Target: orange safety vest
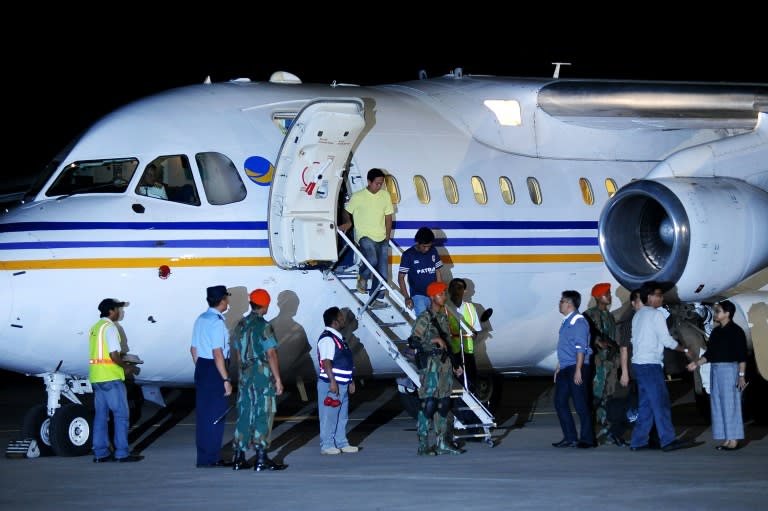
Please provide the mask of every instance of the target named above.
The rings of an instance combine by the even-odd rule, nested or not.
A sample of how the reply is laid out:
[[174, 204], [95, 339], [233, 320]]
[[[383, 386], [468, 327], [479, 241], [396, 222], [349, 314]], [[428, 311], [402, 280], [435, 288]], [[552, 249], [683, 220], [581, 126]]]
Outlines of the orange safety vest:
[[109, 319], [102, 318], [91, 328], [89, 338], [90, 351], [89, 366], [89, 379], [91, 383], [97, 383], [118, 380], [125, 380], [125, 373], [122, 367], [118, 365], [111, 359], [105, 333], [107, 328], [115, 326]]

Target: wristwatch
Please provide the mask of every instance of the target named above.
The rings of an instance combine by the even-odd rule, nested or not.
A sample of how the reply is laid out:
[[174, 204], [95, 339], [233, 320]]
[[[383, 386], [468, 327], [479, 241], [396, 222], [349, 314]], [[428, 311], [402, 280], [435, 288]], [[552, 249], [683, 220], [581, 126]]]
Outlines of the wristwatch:
[[224, 378], [223, 381], [226, 382], [230, 382], [230, 383], [232, 382], [231, 378], [227, 377], [228, 378]]

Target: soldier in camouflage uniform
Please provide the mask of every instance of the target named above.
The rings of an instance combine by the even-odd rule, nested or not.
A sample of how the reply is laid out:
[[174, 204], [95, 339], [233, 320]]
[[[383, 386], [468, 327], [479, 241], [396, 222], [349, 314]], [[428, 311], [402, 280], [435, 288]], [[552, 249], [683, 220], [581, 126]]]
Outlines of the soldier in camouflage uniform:
[[270, 295], [264, 289], [256, 289], [249, 296], [251, 313], [240, 321], [235, 329], [233, 349], [237, 351], [240, 365], [238, 408], [239, 415], [235, 425], [233, 440], [233, 449], [235, 453], [233, 470], [248, 468], [244, 452], [252, 446], [256, 451], [257, 455], [254, 471], [271, 470], [284, 470], [288, 465], [273, 462], [267, 455], [276, 407], [276, 397], [283, 393], [276, 348], [277, 343], [271, 326], [264, 318], [270, 302]]
[[[444, 309], [447, 285], [441, 282], [433, 282], [427, 286], [427, 294], [431, 300], [431, 306], [417, 317], [412, 330], [412, 337], [419, 342], [419, 350], [428, 353], [426, 366], [420, 369], [420, 385], [418, 393], [421, 401], [418, 417], [418, 455], [460, 454], [464, 451], [455, 448], [447, 438], [448, 422], [447, 417], [450, 410], [450, 398], [453, 385], [453, 371], [459, 376], [463, 373], [460, 367], [453, 369], [449, 352], [450, 348], [446, 342], [449, 330], [448, 318]], [[429, 447], [429, 435], [433, 422], [436, 440], [435, 448]]]
[[595, 412], [595, 429], [598, 442], [605, 443], [610, 427], [606, 412], [606, 404], [608, 400], [614, 393], [618, 377], [619, 357], [619, 352], [616, 340], [616, 323], [615, 318], [609, 310], [611, 303], [611, 292], [609, 283], [601, 283], [594, 286], [591, 293], [597, 304], [583, 313], [591, 325], [592, 348], [594, 355], [594, 376], [592, 384], [593, 402], [593, 408]]

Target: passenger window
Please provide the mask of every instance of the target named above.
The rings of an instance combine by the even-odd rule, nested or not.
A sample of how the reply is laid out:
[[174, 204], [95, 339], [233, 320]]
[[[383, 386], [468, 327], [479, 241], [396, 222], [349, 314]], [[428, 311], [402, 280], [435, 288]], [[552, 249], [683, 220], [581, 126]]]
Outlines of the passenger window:
[[453, 177], [447, 175], [443, 177], [443, 185], [446, 198], [450, 204], [457, 204], [459, 200], [458, 188], [455, 181]]
[[47, 197], [92, 193], [122, 193], [126, 191], [129, 183], [133, 176], [138, 165], [138, 160], [134, 158], [126, 158], [124, 159], [116, 159], [81, 161], [72, 163], [65, 168], [46, 192]]
[[505, 176], [501, 176], [499, 179], [499, 184], [503, 201], [507, 204], [511, 205], [515, 203], [515, 196], [513, 187], [511, 182], [509, 178]]
[[537, 205], [541, 205], [542, 201], [542, 197], [540, 185], [537, 179], [533, 177], [528, 177], [527, 180], [528, 189], [530, 198], [532, 202]]
[[608, 195], [609, 198], [613, 197], [616, 193], [618, 189], [618, 187], [614, 179], [610, 178], [606, 178], [605, 183], [605, 185]]
[[203, 186], [208, 202], [213, 205], [223, 205], [242, 201], [246, 195], [246, 189], [235, 166], [227, 156], [216, 152], [198, 153], [195, 158], [200, 170]]
[[385, 174], [385, 185], [387, 190], [390, 194], [391, 200], [393, 204], [399, 204], [400, 200], [400, 194], [398, 185], [395, 177], [389, 174]]
[[421, 175], [414, 175], [413, 181], [415, 186], [418, 199], [422, 204], [430, 204], [430, 196], [428, 184], [425, 178]]
[[583, 177], [579, 179], [579, 184], [583, 200], [585, 204], [590, 205], [594, 205], [594, 196], [591, 184], [587, 179]]
[[482, 179], [478, 176], [473, 176], [471, 179], [471, 183], [474, 196], [477, 203], [483, 205], [487, 204], [488, 197], [485, 185]]

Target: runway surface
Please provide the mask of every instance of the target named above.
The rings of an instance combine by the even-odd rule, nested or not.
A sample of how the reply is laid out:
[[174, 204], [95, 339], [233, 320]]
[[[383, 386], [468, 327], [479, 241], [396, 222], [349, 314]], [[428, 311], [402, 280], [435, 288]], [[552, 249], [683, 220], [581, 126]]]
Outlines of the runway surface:
[[[270, 456], [289, 465], [285, 472], [234, 471], [228, 468], [202, 469], [195, 468], [193, 391], [168, 390], [166, 409], [149, 403], [129, 436], [133, 450], [147, 457], [137, 464], [94, 464], [91, 456], [76, 457], [0, 458], [0, 510], [124, 510], [271, 509], [304, 511], [427, 510], [585, 509], [608, 510], [765, 510], [768, 496], [768, 428], [747, 422], [744, 447], [732, 452], [716, 451], [707, 420], [698, 413], [687, 382], [670, 382], [674, 422], [678, 435], [696, 441], [693, 448], [671, 452], [653, 451], [635, 452], [609, 444], [593, 449], [555, 449], [550, 444], [563, 438], [552, 405], [553, 386], [549, 378], [504, 380], [501, 402], [492, 410], [498, 427], [493, 430], [496, 447], [474, 442], [465, 444], [466, 453], [458, 456], [418, 457], [415, 420], [404, 412], [394, 384], [388, 381], [364, 382], [352, 399], [348, 438], [362, 449], [356, 454], [320, 456], [314, 384], [308, 385], [309, 401], [303, 402], [294, 386], [280, 400]], [[40, 378], [3, 376], [0, 380], [0, 446], [19, 438], [22, 418], [29, 406], [44, 402], [44, 387]], [[234, 415], [229, 415], [224, 442], [231, 438]], [[232, 454], [226, 445], [222, 454]]]

